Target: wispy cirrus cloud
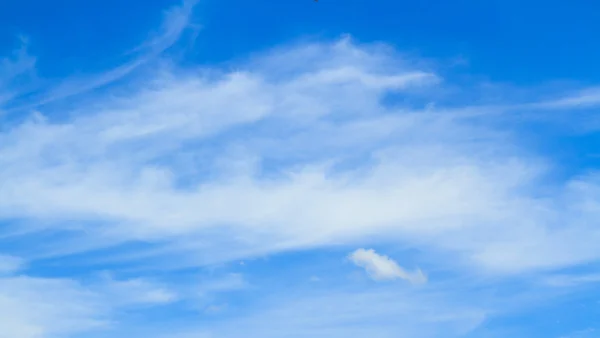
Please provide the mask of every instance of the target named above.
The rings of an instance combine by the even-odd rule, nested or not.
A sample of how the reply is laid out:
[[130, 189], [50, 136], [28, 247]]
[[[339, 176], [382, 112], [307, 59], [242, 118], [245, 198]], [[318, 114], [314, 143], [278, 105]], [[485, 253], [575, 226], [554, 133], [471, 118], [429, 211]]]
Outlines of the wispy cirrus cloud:
[[[75, 77], [68, 77], [59, 83], [49, 84], [45, 82], [42, 86], [41, 78], [34, 82], [30, 79], [24, 89], [22, 85], [3, 90], [2, 83], [8, 81], [18, 76], [22, 78], [24, 74], [35, 74], [35, 59], [26, 52], [25, 43], [15, 54], [13, 58], [3, 60], [0, 66], [0, 107], [6, 105], [9, 111], [21, 111], [36, 108], [55, 101], [62, 100], [104, 87], [129, 75], [141, 67], [156, 59], [164, 52], [176, 44], [191, 22], [191, 17], [198, 0], [184, 0], [181, 4], [165, 12], [163, 23], [159, 30], [136, 48], [128, 52], [130, 60], [118, 65], [111, 69], [98, 74]], [[17, 103], [10, 102], [21, 98]], [[26, 95], [26, 99], [20, 97]]]
[[106, 318], [105, 305], [99, 296], [87, 290], [76, 282], [69, 280], [24, 277], [14, 277], [0, 278], [0, 324], [2, 328], [2, 335], [8, 337], [30, 338], [64, 336], [99, 329], [108, 326], [110, 321]]
[[16, 272], [20, 270], [25, 266], [26, 262], [22, 258], [14, 256], [6, 255], [0, 255], [0, 275], [11, 275]]
[[[280, 66], [255, 59], [243, 72], [208, 75], [206, 71], [188, 71], [175, 77], [161, 70], [154, 81], [116, 99], [99, 99], [103, 103], [76, 109], [69, 121], [29, 120], [1, 134], [2, 183], [0, 209], [4, 218], [51, 219], [55, 231], [65, 219], [91, 222], [80, 235], [114, 242], [140, 239], [176, 243], [209, 234], [214, 241], [228, 246], [203, 244], [214, 259], [298, 248], [396, 238], [428, 248], [451, 252], [464, 261], [501, 273], [574, 264], [596, 258], [599, 253], [594, 244], [599, 234], [582, 220], [596, 215], [595, 208], [581, 209], [581, 203], [596, 203], [596, 181], [590, 176], [555, 183], [555, 195], [538, 198], [534, 183], [542, 179], [551, 162], [517, 146], [520, 135], [495, 128], [473, 116], [464, 117], [460, 111], [409, 106], [386, 106], [381, 100], [385, 94], [408, 95], [413, 87], [436, 91], [438, 75], [407, 67], [390, 50], [358, 46], [344, 39], [336, 43], [301, 46], [286, 53], [303, 55], [302, 63]], [[570, 226], [556, 227], [559, 222]]]
[[63, 99], [105, 86], [121, 79], [130, 74], [140, 67], [146, 64], [177, 43], [184, 31], [188, 28], [193, 10], [199, 0], [184, 0], [182, 4], [165, 12], [165, 17], [162, 26], [158, 32], [147, 41], [143, 43], [137, 48], [128, 52], [138, 54], [133, 60], [119, 66], [103, 73], [81, 78], [75, 78], [69, 79], [59, 84], [43, 94], [41, 98], [37, 100], [36, 104], [40, 105]]
[[[239, 337], [240, 330], [248, 332], [257, 337], [278, 337], [284, 334], [293, 337], [344, 337], [369, 334], [378, 337], [395, 337], [401, 332], [412, 337], [437, 337], [443, 334], [448, 337], [459, 337], [477, 327], [486, 317], [486, 311], [478, 307], [459, 303], [439, 295], [417, 294], [403, 290], [351, 290], [339, 289], [306, 292], [284, 297], [278, 294], [268, 296], [253, 311], [234, 318], [221, 318], [202, 327], [196, 326], [173, 336], [178, 337]], [[158, 337], [167, 337], [172, 333]]]
[[4, 105], [9, 102], [14, 98], [25, 92], [33, 90], [33, 83], [36, 78], [36, 72], [35, 67], [37, 59], [28, 52], [28, 41], [22, 37], [19, 41], [19, 47], [10, 55], [0, 59], [0, 115], [3, 111], [1, 109]]
[[[140, 276], [131, 279], [108, 276], [99, 281], [83, 283], [80, 275], [67, 279], [13, 276], [24, 263], [46, 264], [59, 258], [63, 267], [79, 256], [79, 268], [91, 272], [109, 258], [131, 273], [142, 267], [169, 272], [298, 251], [336, 247], [400, 246], [416, 249], [426, 257], [434, 279], [439, 269], [475, 280], [483, 275], [508, 279], [598, 260], [600, 232], [594, 224], [600, 213], [600, 185], [595, 173], [581, 172], [557, 179], [551, 174], [564, 163], [527, 145], [527, 132], [504, 124], [514, 111], [527, 115], [551, 109], [564, 110], [595, 101], [589, 98], [552, 101], [506, 102], [493, 106], [446, 104], [441, 94], [453, 81], [383, 45], [361, 45], [348, 37], [335, 41], [279, 47], [240, 63], [234, 73], [215, 67], [185, 69], [152, 60], [175, 43], [187, 25], [194, 3], [190, 1], [169, 14], [161, 34], [133, 52], [143, 55], [134, 61], [91, 78], [65, 82], [28, 102], [34, 108], [112, 83], [106, 92], [61, 109], [58, 117], [42, 108], [21, 121], [10, 121], [0, 132], [0, 220], [6, 225], [1, 243], [37, 243], [35, 253], [27, 247], [6, 246], [7, 255], [19, 250], [18, 263], [5, 256], [7, 278], [0, 279], [0, 309], [17, 306], [5, 319], [13, 337], [50, 337], [92, 331], [111, 324], [115, 312], [195, 301], [194, 311], [220, 308], [212, 314], [229, 318], [192, 334], [223, 337], [238, 335], [230, 327], [241, 327], [262, 337], [296, 336], [345, 336], [357, 332], [397, 338], [399, 330], [414, 337], [459, 336], [478, 327], [486, 317], [497, 313], [500, 301], [463, 304], [447, 299], [468, 292], [437, 281], [416, 295], [404, 289], [351, 289], [351, 281], [336, 279], [335, 292], [314, 293], [301, 286], [296, 298], [286, 289], [248, 313], [232, 319], [227, 306], [212, 303], [214, 294], [243, 289], [248, 284], [241, 274], [185, 286]], [[358, 250], [351, 257], [376, 277], [424, 281], [424, 275], [407, 273], [396, 262], [373, 251]], [[124, 87], [115, 83], [144, 63], [153, 65], [144, 69], [144, 82], [128, 78]], [[463, 91], [463, 102], [471, 102], [468, 90]], [[329, 286], [326, 278], [315, 284]]]

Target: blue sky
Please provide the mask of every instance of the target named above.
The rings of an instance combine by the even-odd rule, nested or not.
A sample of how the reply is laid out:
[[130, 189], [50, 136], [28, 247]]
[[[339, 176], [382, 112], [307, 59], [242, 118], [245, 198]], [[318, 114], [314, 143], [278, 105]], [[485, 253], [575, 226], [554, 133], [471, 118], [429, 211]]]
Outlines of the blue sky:
[[598, 31], [597, 6], [588, 1], [340, 1], [206, 1], [29, 0], [2, 2], [0, 12], [0, 337], [22, 338], [105, 337], [196, 338], [274, 337], [481, 338], [597, 338], [600, 309], [600, 136], [600, 70], [596, 65], [600, 52], [594, 32]]

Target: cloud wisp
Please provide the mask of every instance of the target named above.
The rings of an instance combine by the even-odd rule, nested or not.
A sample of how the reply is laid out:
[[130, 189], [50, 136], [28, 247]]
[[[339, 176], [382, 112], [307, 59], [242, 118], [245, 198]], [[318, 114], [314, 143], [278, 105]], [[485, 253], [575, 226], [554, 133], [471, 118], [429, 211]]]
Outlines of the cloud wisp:
[[[3, 60], [0, 64], [0, 107], [8, 106], [7, 110], [13, 112], [20, 112], [38, 108], [44, 105], [86, 93], [107, 86], [132, 74], [143, 66], [156, 61], [160, 55], [176, 44], [189, 26], [191, 22], [193, 12], [198, 0], [184, 0], [180, 6], [176, 6], [165, 12], [163, 23], [158, 32], [134, 49], [130, 50], [127, 54], [134, 57], [130, 60], [102, 73], [76, 77], [69, 77], [56, 84], [46, 84], [41, 87], [41, 79], [34, 78], [35, 70], [35, 59], [28, 54], [25, 42], [13, 58]], [[4, 81], [13, 80], [18, 75], [22, 83], [29, 84], [23, 88], [12, 87], [8, 89], [2, 87]], [[22, 81], [25, 75], [29, 76], [29, 81]], [[21, 98], [17, 103], [10, 102]], [[26, 95], [26, 100], [22, 98]]]
[[[46, 220], [28, 227], [50, 227], [54, 231], [66, 231], [63, 220], [79, 221], [79, 230], [69, 222], [69, 233], [89, 237], [81, 242], [95, 241], [99, 245], [139, 240], [177, 245], [212, 236], [196, 248], [215, 261], [237, 259], [252, 255], [340, 243], [355, 244], [395, 239], [424, 248], [456, 254], [461, 262], [478, 265], [494, 273], [510, 273], [530, 269], [543, 269], [575, 264], [599, 257], [596, 241], [600, 234], [584, 220], [597, 216], [598, 185], [594, 175], [574, 177], [565, 182], [552, 183], [555, 195], [539, 197], [537, 185], [552, 168], [552, 161], [518, 145], [521, 134], [491, 126], [493, 117], [463, 116], [464, 109], [411, 105], [389, 105], [382, 101], [386, 95], [426, 97], [438, 89], [439, 75], [407, 67], [408, 63], [386, 48], [354, 45], [348, 38], [335, 43], [298, 46], [250, 61], [243, 72], [225, 73], [212, 70], [160, 70], [155, 80], [122, 97], [98, 98], [98, 103], [75, 109], [68, 121], [54, 121], [53, 116], [38, 116], [5, 130], [0, 136], [0, 218]], [[280, 55], [288, 55], [287, 63], [278, 62]]]
[[[112, 84], [105, 93], [97, 93], [83, 103], [34, 112], [27, 119], [7, 121], [0, 131], [0, 202], [1, 242], [36, 242], [36, 252], [10, 247], [0, 258], [0, 310], [16, 306], [0, 324], [9, 326], [13, 336], [27, 338], [74, 334], [111, 325], [112, 314], [133, 308], [169, 306], [192, 299], [207, 302], [205, 310], [215, 316], [228, 306], [210, 303], [212, 294], [244, 289], [247, 285], [241, 274], [231, 274], [222, 281], [197, 285], [196, 294], [145, 278], [114, 278], [110, 274], [100, 281], [86, 283], [73, 279], [14, 277], [32, 263], [71, 257], [104, 256], [107, 252], [132, 271], [146, 263], [157, 270], [195, 268], [294, 251], [330, 248], [384, 247], [393, 244], [418, 250], [430, 260], [426, 272], [442, 268], [458, 273], [506, 278], [572, 266], [600, 259], [598, 219], [600, 212], [600, 179], [596, 172], [581, 172], [562, 178], [551, 175], [563, 165], [560, 160], [527, 145], [529, 133], [505, 123], [514, 111], [523, 115], [597, 105], [592, 89], [575, 98], [526, 103], [508, 102], [493, 106], [447, 104], [443, 94], [452, 81], [383, 45], [361, 45], [347, 37], [338, 41], [293, 45], [270, 50], [243, 62], [232, 73], [216, 67], [187, 68], [141, 59], [76, 85], [60, 86], [30, 104], [33, 108], [102, 85]], [[403, 315], [419, 321], [421, 327], [410, 326], [415, 337], [434, 337], [449, 328], [457, 336], [479, 325], [487, 313], [483, 306], [465, 306], [453, 313], [457, 305], [449, 301], [443, 311], [430, 311], [439, 295], [384, 289], [389, 283], [369, 283], [373, 290], [357, 292], [341, 291], [322, 301], [311, 292], [297, 299], [274, 300], [259, 311], [231, 321], [268, 337], [282, 336], [287, 323], [301, 336], [347, 336], [348, 330], [339, 329], [351, 321], [364, 321], [363, 333], [377, 331], [381, 337], [397, 337], [397, 326], [379, 326], [381, 320]], [[423, 271], [407, 272], [395, 261], [372, 250], [358, 249], [348, 257], [377, 281], [402, 279], [415, 284], [428, 282]], [[156, 56], [173, 45], [187, 25], [193, 4], [189, 2], [170, 16], [160, 37], [140, 47], [145, 53]], [[140, 62], [152, 63], [142, 82], [130, 78], [123, 87], [114, 82], [138, 67]], [[588, 280], [558, 279], [558, 284], [593, 282], [597, 277]], [[236, 334], [217, 325], [213, 328], [225, 337]], [[327, 285], [328, 277], [310, 287]], [[411, 307], [397, 300], [411, 298]], [[371, 305], [367, 308], [357, 306], [362, 300]], [[383, 302], [389, 312], [375, 308]], [[279, 326], [268, 327], [275, 317]], [[424, 298], [428, 306], [419, 307]]]

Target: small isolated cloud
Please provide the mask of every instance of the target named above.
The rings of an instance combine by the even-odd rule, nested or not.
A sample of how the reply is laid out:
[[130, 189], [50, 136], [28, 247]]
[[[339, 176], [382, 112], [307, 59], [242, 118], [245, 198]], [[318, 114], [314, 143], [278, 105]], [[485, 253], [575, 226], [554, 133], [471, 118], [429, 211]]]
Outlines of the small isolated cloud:
[[427, 278], [420, 269], [414, 272], [408, 272], [400, 266], [392, 259], [386, 256], [378, 254], [372, 249], [362, 249], [362, 248], [353, 252], [349, 257], [354, 264], [365, 269], [368, 275], [374, 280], [378, 281], [404, 279], [414, 284], [421, 284], [427, 282]]

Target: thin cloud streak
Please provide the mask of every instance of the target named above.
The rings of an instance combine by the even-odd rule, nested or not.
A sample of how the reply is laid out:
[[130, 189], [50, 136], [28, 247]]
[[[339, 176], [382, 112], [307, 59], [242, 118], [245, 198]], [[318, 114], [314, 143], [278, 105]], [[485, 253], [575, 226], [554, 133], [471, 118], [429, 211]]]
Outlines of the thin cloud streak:
[[[192, 16], [194, 8], [198, 1], [194, 0], [185, 0], [180, 7], [173, 8], [166, 12], [164, 21], [158, 35], [152, 38], [127, 54], [140, 54], [135, 59], [103, 73], [86, 77], [68, 78], [46, 90], [35, 94], [27, 100], [31, 103], [10, 108], [10, 111], [18, 111], [34, 109], [56, 101], [62, 100], [107, 86], [124, 78], [143, 66], [154, 60], [168, 49], [177, 43], [183, 33], [187, 28]], [[21, 95], [26, 94], [26, 92], [19, 91], [3, 98], [5, 104]], [[12, 65], [10, 71], [14, 72], [18, 70], [16, 65]], [[2, 99], [0, 95], [0, 104]]]

